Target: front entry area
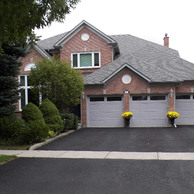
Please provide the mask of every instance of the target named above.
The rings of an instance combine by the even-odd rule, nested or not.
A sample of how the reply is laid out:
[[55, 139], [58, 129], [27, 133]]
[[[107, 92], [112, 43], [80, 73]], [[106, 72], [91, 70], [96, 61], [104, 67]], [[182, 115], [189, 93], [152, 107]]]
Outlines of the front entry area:
[[167, 95], [134, 95], [130, 97], [130, 112], [134, 113], [133, 114], [133, 117], [131, 118], [131, 122], [130, 126], [133, 127], [167, 127], [168, 125], [168, 117], [167, 119], [166, 114], [168, 111], [168, 99]]
[[122, 120], [121, 114], [122, 114], [124, 110], [123, 105], [123, 97], [121, 96], [94, 96], [92, 97], [88, 97], [87, 100], [87, 126], [90, 127], [123, 127], [124, 125], [123, 118]]

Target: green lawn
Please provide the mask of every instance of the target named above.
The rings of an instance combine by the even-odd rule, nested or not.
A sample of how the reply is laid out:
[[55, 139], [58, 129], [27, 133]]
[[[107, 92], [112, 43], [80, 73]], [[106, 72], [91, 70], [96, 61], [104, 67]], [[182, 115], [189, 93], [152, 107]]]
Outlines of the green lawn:
[[31, 145], [1, 145], [0, 143], [0, 150], [28, 150], [29, 149]]
[[16, 158], [18, 157], [13, 155], [9, 156], [5, 155], [0, 155], [0, 165], [5, 163]]

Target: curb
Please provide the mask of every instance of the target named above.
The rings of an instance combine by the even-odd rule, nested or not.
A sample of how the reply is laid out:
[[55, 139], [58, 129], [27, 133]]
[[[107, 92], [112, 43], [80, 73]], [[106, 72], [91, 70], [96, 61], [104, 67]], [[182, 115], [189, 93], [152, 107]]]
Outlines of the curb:
[[28, 149], [31, 150], [35, 150], [40, 147], [47, 144], [52, 142], [60, 138], [68, 135], [75, 132], [76, 131], [78, 130], [70, 130], [70, 131], [60, 134], [57, 136], [47, 140], [44, 142], [38, 143], [33, 145]]

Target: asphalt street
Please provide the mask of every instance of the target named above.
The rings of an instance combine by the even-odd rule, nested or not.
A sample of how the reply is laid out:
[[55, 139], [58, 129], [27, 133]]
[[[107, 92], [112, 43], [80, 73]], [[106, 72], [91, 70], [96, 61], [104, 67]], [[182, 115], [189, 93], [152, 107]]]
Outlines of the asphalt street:
[[3, 194], [193, 194], [194, 188], [194, 161], [159, 161], [145, 160], [141, 161], [137, 160], [110, 160], [66, 159], [48, 159], [26, 158], [20, 158], [0, 166], [0, 193]]
[[4, 153], [17, 153], [18, 158], [0, 166], [0, 194], [193, 194], [194, 188], [194, 162], [193, 158], [194, 148], [194, 127], [180, 127], [176, 128], [136, 128], [123, 129], [125, 128], [105, 129], [101, 128], [95, 129], [82, 129], [66, 136], [60, 138], [46, 145], [39, 148], [39, 150], [22, 151], [4, 151]]
[[117, 128], [113, 128], [109, 129], [105, 128], [93, 128], [82, 129], [74, 133], [67, 136], [61, 138], [53, 142], [39, 148], [39, 150], [64, 150], [87, 151], [111, 151], [134, 152], [194, 152], [194, 127], [184, 126], [185, 127], [171, 128]]

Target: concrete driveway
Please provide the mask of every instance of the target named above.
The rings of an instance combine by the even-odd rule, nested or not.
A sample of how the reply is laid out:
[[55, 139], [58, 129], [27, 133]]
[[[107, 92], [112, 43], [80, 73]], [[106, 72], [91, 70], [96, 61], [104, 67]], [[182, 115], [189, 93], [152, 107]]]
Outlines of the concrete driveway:
[[87, 128], [79, 130], [74, 133], [67, 136], [61, 138], [53, 142], [39, 148], [39, 150], [63, 150], [86, 151], [109, 151], [132, 152], [194, 152], [194, 126], [180, 126], [177, 128], [122, 128], [110, 128], [112, 129], [104, 128]]

